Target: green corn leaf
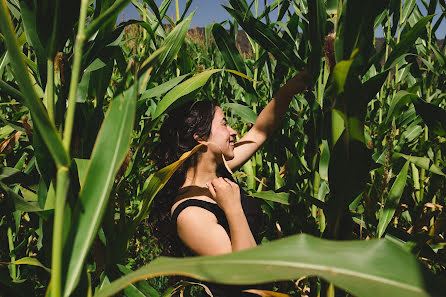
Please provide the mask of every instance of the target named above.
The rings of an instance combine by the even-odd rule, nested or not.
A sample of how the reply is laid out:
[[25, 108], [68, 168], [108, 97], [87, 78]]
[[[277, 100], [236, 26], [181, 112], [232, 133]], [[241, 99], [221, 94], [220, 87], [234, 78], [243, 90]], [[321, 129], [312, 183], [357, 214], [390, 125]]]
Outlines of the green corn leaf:
[[319, 174], [322, 180], [328, 181], [328, 169], [330, 157], [330, 151], [329, 147], [328, 142], [327, 140], [322, 140], [322, 143], [320, 149], [321, 151], [321, 155], [319, 165]]
[[113, 295], [132, 282], [161, 275], [183, 275], [202, 280], [232, 284], [249, 284], [292, 279], [310, 275], [321, 277], [354, 295], [360, 297], [393, 296], [418, 297], [441, 296], [443, 285], [439, 282], [428, 286], [425, 279], [433, 278], [430, 274], [424, 273], [414, 256], [399, 246], [387, 240], [349, 241], [331, 241], [302, 234], [292, 236], [262, 245], [255, 248], [219, 256], [207, 257], [175, 258], [166, 258], [162, 257], [139, 269], [103, 287], [96, 293], [95, 297], [104, 297]]
[[236, 103], [225, 103], [221, 105], [222, 107], [229, 108], [232, 112], [236, 114], [240, 117], [246, 122], [254, 124], [257, 119], [257, 115], [250, 107]]
[[337, 91], [337, 95], [341, 94], [344, 90], [344, 87], [346, 83], [349, 71], [353, 62], [353, 57], [352, 59], [346, 60], [341, 61], [335, 65], [333, 72], [333, 80], [334, 84], [336, 87]]
[[12, 200], [13, 203], [16, 211], [17, 210], [28, 212], [35, 212], [39, 214], [43, 214], [44, 215], [50, 212], [52, 212], [52, 210], [44, 211], [46, 210], [41, 209], [36, 201], [28, 201], [26, 200], [6, 185], [4, 183], [0, 182], [0, 187], [4, 192], [8, 198]]
[[417, 94], [410, 93], [406, 91], [402, 90], [395, 94], [395, 95], [392, 99], [387, 115], [386, 122], [384, 123], [389, 124], [392, 119], [393, 118], [399, 115], [400, 109], [405, 106], [410, 102], [412, 98], [418, 98]]
[[73, 159], [76, 164], [77, 169], [78, 173], [78, 177], [81, 188], [82, 188], [85, 182], [85, 180], [88, 168], [89, 162], [91, 160], [87, 159], [81, 159], [75, 158]]
[[65, 283], [64, 296], [69, 296], [74, 289], [79, 279], [85, 259], [95, 237], [103, 216], [114, 180], [115, 175], [128, 150], [132, 128], [134, 122], [136, 102], [136, 84], [135, 85], [113, 100], [109, 109], [97, 138], [91, 157], [86, 175], [85, 181], [80, 195], [79, 202], [75, 210], [75, 214], [78, 218], [75, 225], [72, 230], [73, 234], [73, 242], [69, 257], [68, 271], [65, 277]]
[[399, 158], [401, 157], [409, 161], [419, 167], [429, 171], [435, 174], [445, 176], [445, 172], [444, 174], [441, 169], [436, 165], [427, 157], [420, 157], [407, 155], [395, 152], [393, 155], [393, 158]]
[[153, 118], [157, 118], [169, 108], [175, 101], [183, 96], [188, 94], [197, 89], [201, 87], [207, 82], [211, 75], [217, 72], [221, 71], [221, 69], [215, 69], [211, 70], [204, 71], [198, 74], [178, 85], [166, 94], [162, 100], [158, 104]]
[[4, 167], [0, 168], [0, 181], [7, 184], [19, 183], [20, 184], [29, 184], [31, 183], [31, 179], [28, 175], [17, 169], [10, 167]]
[[404, 1], [404, 4], [403, 9], [401, 13], [401, 19], [403, 25], [405, 23], [412, 12], [415, 6], [417, 1], [415, 0], [407, 0], [409, 1]]
[[[235, 43], [235, 40], [231, 38], [224, 28], [219, 24], [217, 23], [212, 26], [212, 35], [214, 39], [217, 46], [221, 53], [227, 69], [231, 69], [236, 70], [241, 73], [246, 74], [246, 68], [243, 59], [238, 50]], [[240, 77], [236, 75], [236, 79], [240, 86], [241, 86], [248, 92], [253, 93], [255, 92], [251, 84], [248, 83]]]
[[393, 185], [385, 202], [384, 208], [381, 209], [380, 213], [379, 222], [377, 228], [377, 235], [380, 239], [384, 233], [394, 214], [398, 205], [404, 189], [406, 184], [407, 175], [409, 166], [409, 161], [406, 162], [397, 177]]
[[141, 98], [139, 99], [137, 104], [139, 105], [146, 101], [147, 99], [159, 96], [167, 92], [184, 80], [189, 74], [185, 74], [174, 78], [162, 84], [155, 87], [149, 89], [142, 93]]
[[[139, 282], [133, 283], [125, 288], [124, 291], [125, 296], [130, 297], [158, 297], [160, 294], [151, 286], [150, 286], [148, 282], [144, 280], [143, 280]], [[133, 271], [122, 265], [118, 264], [117, 266], [120, 271], [125, 275], [126, 275], [133, 272]]]
[[150, 205], [158, 192], [163, 188], [170, 178], [174, 173], [186, 160], [203, 146], [203, 144], [199, 144], [190, 151], [183, 154], [180, 159], [173, 163], [161, 169], [149, 177], [146, 181], [143, 188], [143, 192], [141, 196], [142, 203], [140, 204], [139, 211], [137, 215], [133, 221], [133, 225], [130, 229], [136, 228], [137, 225], [140, 224], [143, 219], [147, 217], [149, 210]]
[[282, 192], [266, 191], [263, 191], [259, 192], [251, 193], [250, 196], [261, 199], [281, 203], [279, 204], [289, 205], [289, 198], [290, 194], [288, 193]]
[[304, 68], [305, 64], [294, 52], [294, 43], [287, 42], [286, 39], [280, 38], [277, 33], [268, 26], [250, 15], [244, 14], [243, 12], [223, 6], [237, 21], [249, 36], [257, 42], [264, 49], [274, 55], [277, 60], [283, 62], [300, 70]]
[[309, 20], [308, 24], [309, 28], [309, 39], [311, 47], [311, 51], [309, 55], [308, 62], [308, 68], [312, 76], [314, 81], [318, 78], [321, 68], [322, 47], [324, 43], [325, 36], [326, 18], [326, 11], [325, 7], [324, 0], [314, 0], [312, 1], [308, 1], [308, 14]]
[[131, 0], [117, 0], [105, 11], [103, 13], [93, 20], [91, 22], [85, 30], [86, 41], [87, 40], [97, 31], [103, 26], [107, 26], [107, 24], [110, 24], [110, 21], [117, 18], [116, 17], [120, 11], [126, 7], [130, 1]]
[[8, 11], [3, 0], [0, 5], [0, 30], [4, 35], [6, 44], [17, 82], [24, 97], [25, 104], [29, 109], [31, 113], [33, 121], [40, 133], [45, 143], [52, 155], [57, 165], [69, 165], [69, 157], [63, 146], [62, 141], [55, 127], [51, 122], [45, 109], [40, 99], [38, 98], [30, 79], [26, 66], [22, 57], [22, 54], [17, 45], [17, 41]]
[[[220, 69], [213, 69], [204, 71], [192, 77], [178, 85], [166, 94], [162, 100], [159, 103], [153, 116], [153, 118], [157, 118], [167, 110], [174, 103], [180, 98], [196, 90], [204, 85], [213, 74], [224, 70]], [[223, 71], [225, 71], [233, 73], [246, 79], [252, 80], [244, 74], [234, 70], [227, 69]]]
[[52, 271], [51, 270], [43, 265], [44, 264], [40, 263], [38, 259], [30, 257], [26, 257], [10, 262], [0, 262], [0, 265], [5, 265], [9, 264], [18, 265], [26, 265], [37, 266], [42, 268], [48, 272]]
[[426, 28], [427, 23], [433, 18], [433, 14], [425, 17], [421, 19], [407, 32], [402, 36], [399, 43], [395, 47], [390, 54], [384, 66], [384, 69], [388, 69], [395, 59], [399, 58], [402, 55], [406, 53], [408, 49], [412, 46], [420, 35]]
[[169, 34], [163, 42], [161, 46], [165, 48], [162, 54], [160, 54], [159, 61], [157, 65], [157, 71], [165, 71], [175, 58], [179, 52], [184, 41], [186, 35], [189, 29], [191, 21], [195, 11], [193, 11], [190, 15], [175, 27]]
[[247, 188], [250, 190], [255, 190], [256, 185], [255, 172], [255, 166], [250, 158], [242, 167], [243, 168], [243, 172], [247, 175], [246, 180]]

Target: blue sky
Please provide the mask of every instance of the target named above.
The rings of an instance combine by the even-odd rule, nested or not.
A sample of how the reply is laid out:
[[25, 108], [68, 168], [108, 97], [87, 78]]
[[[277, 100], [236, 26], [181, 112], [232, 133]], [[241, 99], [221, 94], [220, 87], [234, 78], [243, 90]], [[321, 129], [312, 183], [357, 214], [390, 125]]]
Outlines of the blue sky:
[[[203, 27], [214, 22], [221, 22], [232, 18], [221, 5], [225, 5], [229, 6], [227, 0], [193, 0], [193, 1], [188, 13], [192, 12], [195, 9], [197, 9], [195, 14], [192, 20], [191, 27]], [[125, 20], [132, 19], [140, 19], [139, 14], [131, 3], [124, 11], [124, 16]], [[446, 20], [443, 20], [437, 32], [436, 31], [437, 38], [444, 39], [446, 32]], [[175, 1], [173, 0], [171, 5], [168, 10], [167, 15], [171, 17], [175, 15]], [[180, 12], [181, 13], [185, 6], [186, 0], [179, 0]], [[263, 11], [263, 1], [259, 1], [259, 12]], [[277, 17], [277, 11], [275, 11], [270, 14], [272, 21], [276, 15]], [[382, 37], [383, 34], [381, 30], [377, 30], [376, 35]], [[155, 0], [159, 7], [163, 0]], [[441, 11], [438, 6], [436, 13], [440, 15]], [[273, 0], [267, 0], [268, 5], [275, 1]], [[423, 10], [421, 12], [425, 15], [427, 11]], [[438, 15], [434, 18], [434, 22], [438, 19]], [[122, 19], [119, 16], [119, 21]]]

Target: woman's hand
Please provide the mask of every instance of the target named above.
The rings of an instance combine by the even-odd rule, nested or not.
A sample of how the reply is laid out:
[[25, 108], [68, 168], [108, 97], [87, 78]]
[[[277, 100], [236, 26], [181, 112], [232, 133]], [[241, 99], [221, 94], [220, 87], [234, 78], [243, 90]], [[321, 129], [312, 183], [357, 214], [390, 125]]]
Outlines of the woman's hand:
[[213, 198], [217, 203], [222, 210], [226, 213], [234, 211], [238, 211], [241, 210], [241, 202], [239, 186], [227, 178], [220, 177], [212, 180], [211, 182], [207, 184], [209, 190]]
[[310, 74], [306, 71], [302, 71], [286, 82], [286, 84], [281, 87], [278, 92], [278, 95], [283, 96], [292, 96], [305, 90], [309, 87], [310, 82], [311, 78]]

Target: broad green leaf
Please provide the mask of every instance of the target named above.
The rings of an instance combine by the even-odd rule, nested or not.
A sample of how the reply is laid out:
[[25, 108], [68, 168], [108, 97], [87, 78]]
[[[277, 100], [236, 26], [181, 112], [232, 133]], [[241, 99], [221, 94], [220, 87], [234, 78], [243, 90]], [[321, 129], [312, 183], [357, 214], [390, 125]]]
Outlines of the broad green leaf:
[[85, 30], [86, 41], [87, 40], [102, 27], [108, 25], [112, 21], [116, 22], [116, 17], [122, 9], [123, 10], [131, 0], [117, 0], [100, 15], [94, 19], [90, 22]]
[[404, 1], [404, 4], [403, 9], [401, 13], [401, 21], [403, 25], [407, 20], [409, 16], [412, 12], [415, 6], [417, 1], [415, 0], [406, 0], [408, 1]]
[[42, 268], [48, 272], [52, 271], [51, 270], [40, 263], [38, 259], [30, 257], [26, 257], [10, 262], [0, 262], [0, 265], [10, 264], [19, 265], [28, 265], [37, 266]]
[[76, 164], [77, 168], [79, 181], [81, 188], [82, 188], [85, 182], [85, 180], [88, 168], [89, 162], [91, 160], [87, 159], [81, 159], [75, 158], [73, 159]]
[[24, 211], [29, 212], [43, 212], [44, 210], [40, 208], [37, 202], [33, 201], [28, 201], [26, 200], [18, 194], [16, 193], [10, 188], [1, 182], [0, 183], [0, 188], [5, 192], [6, 196], [10, 198], [13, 202], [16, 210]]
[[[148, 282], [144, 280], [141, 281], [136, 283], [133, 283], [125, 288], [124, 290], [125, 296], [130, 297], [158, 297], [160, 294], [151, 286], [150, 286]], [[117, 266], [120, 271], [125, 275], [126, 275], [133, 272], [133, 271], [122, 265], [118, 264]]]
[[138, 105], [150, 98], [160, 96], [170, 90], [184, 80], [188, 75], [189, 74], [185, 74], [174, 78], [162, 84], [155, 87], [149, 89], [142, 93], [141, 97], [138, 101]]
[[349, 60], [345, 60], [341, 61], [335, 65], [333, 72], [333, 81], [336, 87], [337, 93], [338, 95], [342, 93], [344, 91], [344, 87], [347, 79], [350, 68], [353, 62], [353, 58]]
[[311, 47], [311, 52], [309, 53], [308, 64], [307, 66], [311, 74], [314, 82], [319, 76], [321, 69], [321, 65], [322, 51], [324, 43], [325, 37], [326, 17], [327, 17], [324, 0], [314, 0], [312, 1], [308, 1], [308, 16], [309, 36], [309, 40]]
[[188, 94], [197, 89], [201, 87], [207, 82], [211, 75], [217, 72], [221, 71], [221, 69], [214, 69], [212, 70], [208, 70], [200, 73], [185, 81], [178, 85], [166, 94], [162, 100], [158, 104], [153, 118], [157, 118], [163, 113], [178, 99], [183, 96]]
[[384, 66], [386, 70], [393, 62], [396, 59], [407, 52], [407, 51], [415, 42], [420, 35], [426, 28], [427, 23], [433, 18], [433, 14], [425, 17], [421, 19], [408, 31], [402, 36], [399, 43], [395, 47], [390, 54]]
[[74, 289], [79, 279], [83, 264], [100, 225], [108, 200], [111, 189], [114, 182], [115, 175], [127, 152], [129, 146], [131, 133], [134, 122], [136, 103], [136, 84], [113, 100], [98, 135], [91, 157], [85, 179], [84, 185], [81, 191], [79, 201], [76, 206], [75, 213], [78, 218], [77, 224], [73, 228], [73, 243], [71, 253], [69, 257], [68, 272], [65, 279], [65, 283], [64, 296], [69, 296]]
[[428, 157], [420, 157], [407, 155], [395, 152], [393, 155], [394, 158], [397, 158], [402, 157], [407, 160], [419, 167], [429, 171], [438, 175], [446, 176], [439, 167], [432, 162]]
[[[212, 35], [214, 39], [217, 46], [221, 53], [227, 69], [231, 69], [235, 70], [246, 75], [246, 67], [244, 63], [243, 59], [238, 50], [236, 46], [235, 40], [230, 37], [221, 24], [215, 23], [212, 27]], [[236, 79], [240, 86], [241, 86], [248, 92], [253, 93], [255, 92], [251, 84], [248, 83], [244, 80], [238, 76], [236, 76]]]
[[322, 180], [328, 181], [328, 169], [330, 157], [330, 152], [327, 140], [322, 140], [321, 148], [320, 149], [321, 151], [321, 155], [319, 165], [319, 174]]
[[289, 43], [284, 39], [278, 36], [278, 34], [267, 25], [258, 20], [251, 15], [243, 13], [242, 11], [236, 10], [223, 6], [237, 21], [249, 36], [257, 42], [264, 49], [274, 55], [277, 60], [293, 66], [297, 69], [301, 69], [304, 67], [304, 63], [293, 51], [294, 47], [294, 43]]
[[419, 97], [415, 94], [402, 90], [397, 93], [393, 97], [388, 111], [386, 120], [386, 124], [389, 124], [392, 119], [394, 116], [398, 116], [399, 112], [402, 107], [407, 105], [411, 100], [413, 98], [417, 98]]
[[250, 196], [263, 199], [265, 200], [277, 202], [281, 204], [288, 205], [289, 205], [289, 198], [290, 194], [288, 193], [282, 192], [266, 191], [261, 191], [263, 192], [259, 192], [251, 193]]
[[17, 183], [22, 184], [27, 184], [31, 182], [31, 180], [29, 176], [21, 171], [17, 169], [10, 167], [4, 167], [0, 168], [0, 181], [7, 184], [13, 184]]
[[[211, 75], [220, 71], [223, 71], [222, 69], [213, 69], [204, 71], [192, 77], [178, 85], [166, 94], [162, 100], [159, 103], [156, 108], [155, 115], [154, 113], [153, 118], [157, 118], [167, 110], [175, 101], [184, 96], [194, 91], [203, 86], [207, 82]], [[247, 79], [252, 80], [245, 75], [237, 71], [228, 69], [224, 71], [233, 73]]]
[[384, 208], [381, 208], [378, 226], [377, 227], [377, 235], [380, 239], [384, 233], [394, 214], [398, 205], [404, 189], [406, 184], [407, 175], [409, 166], [409, 161], [406, 162], [397, 177], [390, 190], [387, 198], [385, 202]]
[[160, 56], [164, 53], [165, 49], [165, 47], [160, 47], [160, 48], [156, 50], [152, 53], [150, 55], [141, 65], [138, 71], [138, 78], [139, 76], [138, 83], [139, 86], [138, 91], [138, 95], [146, 89], [148, 81], [149, 81], [154, 65], [158, 65]]
[[342, 134], [345, 128], [344, 119], [345, 121], [345, 115], [340, 111], [336, 109], [332, 109], [332, 146], [334, 146], [337, 142], [339, 138]]
[[408, 142], [412, 142], [413, 140], [418, 138], [423, 131], [423, 128], [419, 125], [412, 125], [406, 129], [401, 135], [401, 137], [406, 138]]
[[145, 218], [147, 217], [151, 203], [158, 192], [163, 188], [170, 178], [179, 167], [192, 155], [201, 148], [205, 144], [199, 144], [190, 151], [183, 154], [180, 159], [173, 163], [161, 169], [155, 173], [150, 176], [146, 181], [143, 188], [143, 192], [141, 195], [142, 199], [142, 203], [140, 205], [138, 214], [133, 221], [133, 225], [136, 226]]
[[157, 71], [165, 71], [177, 55], [179, 52], [184, 41], [186, 35], [189, 29], [191, 21], [195, 11], [193, 11], [189, 16], [176, 26], [169, 34], [163, 42], [161, 46], [165, 48], [163, 52], [159, 58], [159, 63], [155, 66], [157, 66]]
[[255, 172], [255, 163], [254, 165], [251, 159], [249, 159], [242, 167], [244, 173], [247, 175], [246, 180], [247, 188], [250, 190], [255, 190], [256, 185]]
[[41, 101], [35, 92], [26, 66], [22, 57], [22, 53], [18, 47], [17, 42], [11, 20], [3, 1], [0, 6], [0, 31], [4, 34], [6, 46], [11, 59], [11, 63], [15, 71], [15, 78], [24, 97], [25, 104], [29, 109], [31, 113], [33, 121], [40, 133], [45, 143], [52, 155], [57, 165], [69, 165], [69, 157], [63, 146], [61, 139], [54, 125], [49, 119], [48, 115]]
[[236, 103], [226, 103], [221, 105], [223, 106], [221, 107], [226, 107], [230, 109], [231, 111], [232, 112], [236, 114], [240, 117], [246, 122], [248, 122], [254, 124], [257, 118], [256, 114], [252, 109], [247, 106]]
[[[332, 241], [301, 234], [267, 243], [252, 249], [241, 251], [219, 256], [207, 257], [173, 258], [166, 258], [162, 257], [128, 275], [117, 280], [99, 290], [94, 297], [101, 297], [112, 296], [129, 284], [142, 279], [163, 275], [183, 275], [201, 280], [233, 284], [249, 284], [294, 279], [308, 275], [321, 277], [354, 295], [360, 297], [393, 296], [418, 297], [441, 296], [442, 290], [426, 283], [426, 279], [433, 276], [422, 272], [421, 267], [414, 256], [397, 245], [387, 240], [351, 241]], [[443, 287], [442, 283], [436, 283], [437, 287]]]

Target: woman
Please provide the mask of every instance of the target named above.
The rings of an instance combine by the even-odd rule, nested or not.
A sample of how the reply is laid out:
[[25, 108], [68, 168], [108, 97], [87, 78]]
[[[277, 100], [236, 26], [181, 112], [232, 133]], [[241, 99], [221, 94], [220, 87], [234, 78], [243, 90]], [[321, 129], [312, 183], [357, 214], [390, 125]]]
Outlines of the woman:
[[[285, 113], [294, 94], [301, 92], [307, 88], [308, 72], [301, 72], [280, 88], [275, 97], [261, 112], [252, 128], [236, 143], [237, 132], [229, 126], [220, 107], [210, 101], [201, 101], [177, 108], [170, 113], [160, 132], [163, 166], [176, 161], [180, 156], [200, 143], [205, 144], [205, 148], [190, 157], [177, 171], [166, 186], [163, 193], [174, 200], [170, 210], [172, 221], [175, 225], [178, 237], [191, 255], [217, 255], [254, 247], [258, 244], [259, 218], [261, 211], [258, 201], [241, 194], [239, 187], [234, 181], [223, 165], [225, 161], [230, 170], [239, 169], [258, 150], [278, 126]], [[229, 294], [225, 288], [227, 296], [235, 296], [233, 291]], [[221, 288], [212, 288], [214, 294]], [[217, 292], [219, 297], [222, 292]]]

